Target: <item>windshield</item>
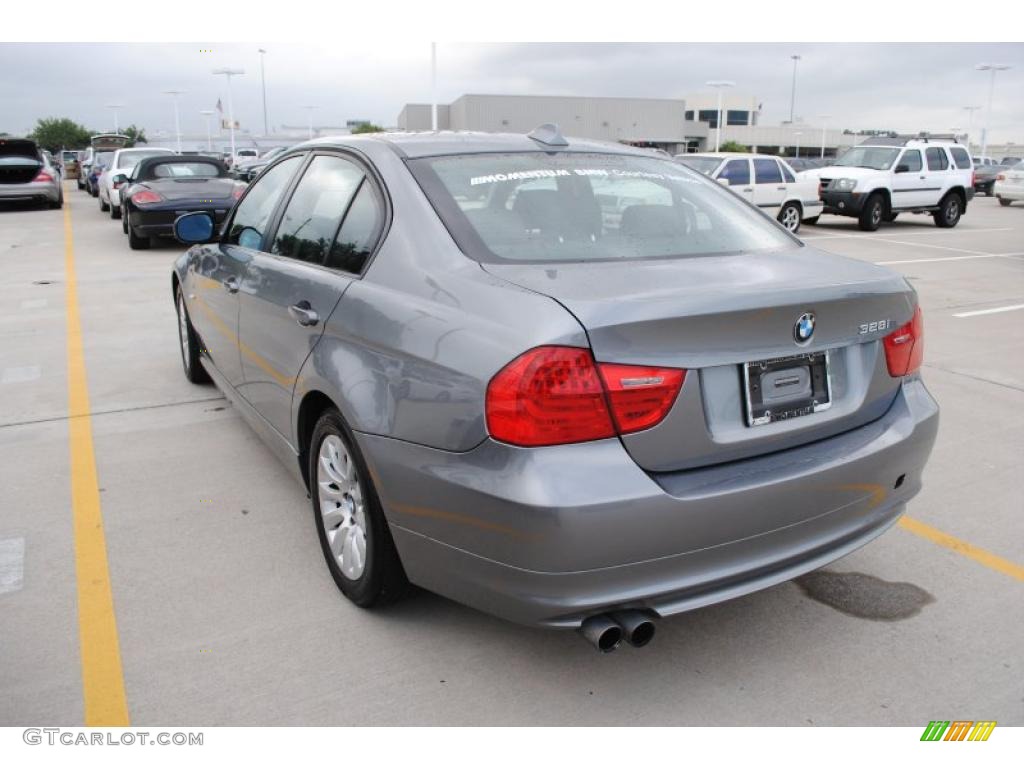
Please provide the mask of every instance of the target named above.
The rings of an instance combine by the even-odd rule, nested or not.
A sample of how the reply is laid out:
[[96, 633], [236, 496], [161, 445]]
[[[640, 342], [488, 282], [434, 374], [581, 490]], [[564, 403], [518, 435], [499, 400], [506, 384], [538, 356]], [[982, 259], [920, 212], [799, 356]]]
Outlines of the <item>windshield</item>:
[[900, 152], [900, 148], [878, 147], [862, 147], [850, 148], [832, 164], [835, 166], [867, 168], [877, 170], [888, 170]]
[[112, 158], [114, 153], [111, 151], [103, 151], [95, 153], [93, 160], [93, 166], [106, 166]]
[[128, 150], [126, 151], [121, 151], [117, 159], [117, 165], [121, 168], [131, 168], [138, 164], [140, 161], [149, 157], [155, 157], [170, 154], [165, 150], [155, 150], [151, 151], [145, 150]]
[[722, 162], [721, 158], [708, 157], [704, 156], [682, 156], [676, 158], [678, 162], [706, 175], [710, 175], [718, 166]]
[[795, 241], [732, 193], [669, 160], [610, 154], [524, 152], [520, 153], [452, 156], [412, 160], [409, 166], [466, 255], [482, 261], [555, 262], [680, 257], [793, 247]]

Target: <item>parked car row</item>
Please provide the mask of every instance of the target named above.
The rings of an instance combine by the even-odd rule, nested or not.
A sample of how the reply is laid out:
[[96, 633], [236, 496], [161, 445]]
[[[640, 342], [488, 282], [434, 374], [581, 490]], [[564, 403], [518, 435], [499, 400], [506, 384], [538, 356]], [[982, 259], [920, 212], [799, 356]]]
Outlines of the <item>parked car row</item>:
[[1021, 160], [1017, 158], [1005, 158], [997, 164], [987, 164], [979, 166], [975, 165], [975, 191], [980, 194], [992, 197], [995, 193], [994, 188], [998, 176], [1008, 170], [1020, 164]]

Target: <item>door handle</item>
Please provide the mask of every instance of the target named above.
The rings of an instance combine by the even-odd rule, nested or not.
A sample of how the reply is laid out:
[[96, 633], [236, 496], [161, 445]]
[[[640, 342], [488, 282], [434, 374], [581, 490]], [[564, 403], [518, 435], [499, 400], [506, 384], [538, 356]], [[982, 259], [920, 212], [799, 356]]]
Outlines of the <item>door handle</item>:
[[233, 294], [238, 292], [239, 288], [239, 282], [237, 277], [232, 276], [223, 280], [222, 284], [226, 291]]
[[777, 191], [785, 191], [787, 187], [783, 186], [779, 186], [778, 188], [777, 186]]
[[753, 188], [751, 187], [747, 187], [742, 189], [742, 191], [747, 192], [752, 192], [753, 190]]
[[304, 300], [287, 308], [292, 318], [301, 326], [314, 326], [318, 323], [319, 319], [317, 312], [311, 306], [309, 302]]

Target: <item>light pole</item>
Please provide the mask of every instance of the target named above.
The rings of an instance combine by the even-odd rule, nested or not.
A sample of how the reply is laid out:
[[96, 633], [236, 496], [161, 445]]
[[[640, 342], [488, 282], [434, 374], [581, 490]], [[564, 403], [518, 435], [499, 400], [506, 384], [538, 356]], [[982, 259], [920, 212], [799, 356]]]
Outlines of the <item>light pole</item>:
[[723, 129], [723, 122], [722, 89], [728, 87], [735, 87], [735, 81], [719, 80], [707, 81], [706, 85], [717, 89], [718, 93], [717, 110], [717, 123], [715, 145], [715, 151], [718, 152], [720, 147], [720, 142]]
[[990, 83], [988, 99], [988, 104], [985, 124], [982, 130], [982, 137], [981, 156], [983, 160], [987, 151], [988, 135], [988, 131], [992, 115], [992, 106], [995, 78], [996, 72], [1011, 69], [1010, 65], [1002, 64], [982, 63], [975, 66], [978, 71], [990, 71]]
[[802, 135], [802, 131], [797, 131], [794, 133], [795, 139], [795, 158], [799, 160], [800, 154], [799, 156], [800, 146], [800, 136]]
[[231, 162], [234, 163], [236, 153], [235, 136], [235, 122], [233, 116], [233, 107], [231, 85], [231, 80], [232, 76], [245, 74], [245, 70], [237, 68], [226, 68], [215, 69], [211, 72], [216, 75], [225, 75], [227, 80], [228, 102], [228, 112], [231, 154]]
[[260, 55], [261, 80], [262, 88], [263, 115], [264, 121], [264, 134], [265, 138], [269, 134], [267, 112], [265, 76], [264, 59], [267, 51], [261, 48], [258, 51]]
[[111, 103], [104, 105], [108, 108], [113, 110], [114, 120], [114, 133], [119, 133], [118, 110], [124, 107], [124, 103]]
[[820, 157], [824, 160], [825, 154], [826, 132], [827, 122], [832, 116], [827, 114], [817, 116], [822, 120], [822, 128], [821, 151]]
[[200, 114], [204, 115], [206, 119], [207, 141], [207, 151], [211, 152], [212, 150], [211, 118], [214, 113], [214, 110], [201, 110]]
[[181, 141], [180, 121], [179, 116], [179, 96], [185, 92], [181, 90], [168, 89], [162, 93], [174, 96], [175, 131], [177, 146], [177, 152], [180, 154], [182, 150]]
[[973, 122], [973, 116], [974, 112], [980, 109], [980, 106], [966, 106], [962, 108], [968, 112], [967, 142], [967, 149], [970, 154], [971, 135]]
[[795, 54], [790, 57], [793, 61], [793, 69], [791, 95], [791, 100], [790, 123], [793, 123], [795, 119], [795, 93], [796, 89], [797, 67], [798, 61], [803, 57]]
[[317, 108], [315, 105], [306, 105], [302, 107], [308, 111], [308, 138], [312, 140], [313, 136], [312, 113]]
[[438, 130], [437, 99], [437, 59], [436, 42], [431, 42], [431, 119], [432, 131], [436, 132]]

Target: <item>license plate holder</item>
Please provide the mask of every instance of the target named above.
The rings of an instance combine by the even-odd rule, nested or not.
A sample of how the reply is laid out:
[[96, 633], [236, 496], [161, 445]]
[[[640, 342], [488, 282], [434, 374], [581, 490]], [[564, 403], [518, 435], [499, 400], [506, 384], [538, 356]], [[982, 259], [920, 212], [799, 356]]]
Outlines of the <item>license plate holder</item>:
[[832, 406], [832, 395], [829, 351], [825, 350], [778, 358], [748, 362], [743, 365], [743, 381], [746, 409], [746, 420], [749, 428], [799, 417], [826, 410]]

